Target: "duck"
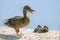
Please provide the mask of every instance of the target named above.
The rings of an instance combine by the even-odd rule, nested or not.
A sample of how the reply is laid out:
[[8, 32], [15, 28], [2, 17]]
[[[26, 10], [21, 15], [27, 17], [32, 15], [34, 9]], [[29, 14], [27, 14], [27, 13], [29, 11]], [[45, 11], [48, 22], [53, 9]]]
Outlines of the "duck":
[[49, 30], [47, 26], [44, 26], [43, 31], [43, 33], [49, 32], [47, 31]]
[[25, 27], [30, 23], [30, 19], [27, 14], [29, 13], [27, 12], [33, 13], [33, 11], [36, 11], [31, 8], [29, 7], [31, 6], [25, 5], [23, 8], [23, 16], [16, 16], [12, 18], [8, 19], [9, 20], [4, 23], [4, 24], [8, 26], [9, 27], [15, 28], [14, 29], [15, 31], [17, 36], [19, 36], [18, 32], [19, 33], [20, 32], [19, 29]]
[[33, 33], [45, 33], [49, 31], [48, 27], [47, 26], [43, 26], [43, 27], [39, 25], [34, 29]]
[[36, 33], [41, 33], [42, 31], [42, 26], [38, 25], [34, 30], [33, 32]]

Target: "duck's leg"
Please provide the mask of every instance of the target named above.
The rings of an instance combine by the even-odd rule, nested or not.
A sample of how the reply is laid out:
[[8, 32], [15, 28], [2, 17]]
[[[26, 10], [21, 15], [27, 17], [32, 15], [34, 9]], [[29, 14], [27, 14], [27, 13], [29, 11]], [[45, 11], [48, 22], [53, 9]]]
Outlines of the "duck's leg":
[[15, 28], [16, 34], [16, 36], [21, 36], [17, 33], [19, 33], [19, 29]]
[[18, 34], [19, 32], [19, 27], [18, 29], [16, 28], [15, 30], [17, 35], [15, 36], [23, 36], [23, 34], [22, 33]]

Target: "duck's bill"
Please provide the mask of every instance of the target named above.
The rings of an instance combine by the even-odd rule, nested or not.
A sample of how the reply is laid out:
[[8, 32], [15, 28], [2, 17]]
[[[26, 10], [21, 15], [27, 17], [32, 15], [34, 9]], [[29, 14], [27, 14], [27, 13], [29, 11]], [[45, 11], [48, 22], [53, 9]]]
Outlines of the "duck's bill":
[[36, 10], [32, 10], [31, 8], [30, 13], [32, 13]]

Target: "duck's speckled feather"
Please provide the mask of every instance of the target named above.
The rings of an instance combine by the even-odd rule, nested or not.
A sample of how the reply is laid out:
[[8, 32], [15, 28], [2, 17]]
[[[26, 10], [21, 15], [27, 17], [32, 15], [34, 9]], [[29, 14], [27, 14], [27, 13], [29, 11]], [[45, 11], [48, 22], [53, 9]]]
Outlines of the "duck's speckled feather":
[[28, 25], [30, 21], [28, 17], [24, 20], [24, 18], [20, 16], [17, 16], [9, 19], [8, 20], [5, 24], [11, 27], [22, 27], [27, 25], [27, 23]]

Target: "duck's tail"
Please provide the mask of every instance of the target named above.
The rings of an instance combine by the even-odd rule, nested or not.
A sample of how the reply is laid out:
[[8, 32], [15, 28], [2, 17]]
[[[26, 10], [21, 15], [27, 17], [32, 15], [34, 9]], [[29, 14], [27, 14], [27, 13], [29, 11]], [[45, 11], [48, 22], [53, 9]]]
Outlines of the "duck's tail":
[[5, 22], [9, 20], [7, 19], [3, 20], [0, 20], [0, 27], [2, 24], [3, 26]]

